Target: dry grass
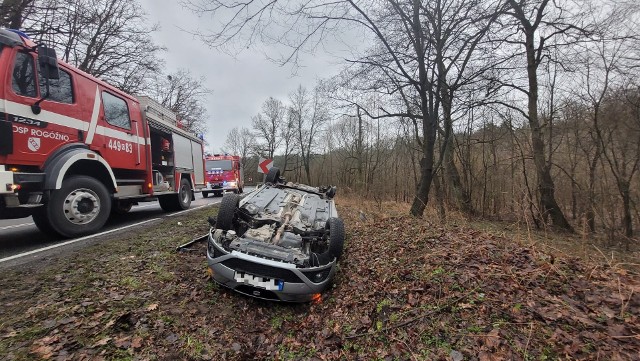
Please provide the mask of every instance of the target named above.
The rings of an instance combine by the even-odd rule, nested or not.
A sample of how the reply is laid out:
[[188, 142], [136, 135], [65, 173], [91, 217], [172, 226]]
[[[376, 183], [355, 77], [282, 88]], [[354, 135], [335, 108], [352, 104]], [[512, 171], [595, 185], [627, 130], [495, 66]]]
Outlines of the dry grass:
[[[542, 251], [546, 253], [560, 255], [567, 257], [578, 257], [591, 263], [605, 267], [614, 268], [640, 269], [640, 245], [629, 247], [629, 244], [611, 243], [602, 235], [592, 235], [582, 230], [578, 230], [575, 234], [547, 229], [535, 229], [534, 225], [525, 220], [512, 222], [483, 220], [479, 218], [470, 219], [461, 213], [454, 210], [447, 210], [446, 220], [442, 223], [434, 206], [430, 205], [425, 209], [423, 219], [429, 224], [450, 227], [458, 227], [474, 229], [515, 241], [519, 245]], [[378, 202], [353, 195], [346, 195], [338, 199], [337, 204], [345, 206], [349, 209], [357, 209], [367, 217], [380, 218], [394, 217], [409, 214], [410, 204], [387, 201]]]

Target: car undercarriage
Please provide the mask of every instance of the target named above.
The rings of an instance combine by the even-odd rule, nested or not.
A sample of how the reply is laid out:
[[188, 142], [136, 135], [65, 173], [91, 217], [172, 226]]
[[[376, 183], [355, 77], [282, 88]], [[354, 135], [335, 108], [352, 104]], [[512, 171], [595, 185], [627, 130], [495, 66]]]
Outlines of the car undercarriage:
[[216, 221], [209, 234], [208, 261], [214, 280], [223, 285], [254, 297], [286, 301], [308, 301], [328, 287], [335, 272], [336, 264], [342, 253], [344, 242], [344, 225], [337, 213], [333, 199], [335, 187], [318, 187], [282, 182], [277, 169], [268, 175], [266, 183], [242, 199], [236, 194], [226, 194], [223, 198]]

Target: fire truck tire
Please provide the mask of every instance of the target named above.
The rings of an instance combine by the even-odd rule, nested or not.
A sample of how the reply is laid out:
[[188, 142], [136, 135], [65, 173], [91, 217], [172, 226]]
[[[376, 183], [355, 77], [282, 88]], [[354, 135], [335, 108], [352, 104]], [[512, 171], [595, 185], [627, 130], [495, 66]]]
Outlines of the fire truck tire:
[[192, 200], [191, 193], [191, 188], [190, 184], [188, 180], [183, 178], [180, 183], [180, 186], [177, 194], [171, 194], [158, 197], [160, 205], [163, 210], [168, 212], [175, 211], [185, 210], [189, 208]]
[[203, 199], [204, 198], [208, 198], [209, 194], [208, 192], [202, 192]]
[[110, 211], [114, 214], [119, 215], [123, 215], [128, 213], [132, 208], [133, 204], [132, 202], [120, 201], [114, 201], [112, 205], [112, 210]]
[[47, 205], [46, 214], [54, 230], [62, 236], [71, 238], [94, 233], [104, 226], [109, 216], [111, 209], [111, 202], [109, 193], [104, 184], [94, 178], [86, 176], [73, 176], [63, 181], [61, 189], [52, 191]]
[[265, 178], [265, 183], [270, 183], [275, 185], [276, 184], [280, 182], [280, 171], [278, 167], [272, 167], [268, 172]]
[[214, 192], [214, 194], [217, 198], [218, 197], [223, 195], [223, 192], [221, 191], [216, 191], [218, 192]]
[[51, 224], [46, 214], [46, 205], [43, 205], [33, 212], [32, 217], [34, 223], [41, 232], [47, 234], [56, 235], [57, 233]]
[[217, 217], [216, 224], [216, 228], [218, 228], [226, 231], [233, 228], [233, 222], [236, 210], [239, 204], [240, 197], [237, 194], [229, 193], [224, 195], [221, 201]]

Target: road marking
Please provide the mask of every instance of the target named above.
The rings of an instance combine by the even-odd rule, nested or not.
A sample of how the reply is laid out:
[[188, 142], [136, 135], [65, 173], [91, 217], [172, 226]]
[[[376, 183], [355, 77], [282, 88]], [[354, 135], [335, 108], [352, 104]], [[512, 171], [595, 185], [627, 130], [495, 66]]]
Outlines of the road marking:
[[0, 259], [0, 263], [23, 257], [41, 252], [60, 247], [78, 242], [84, 240], [91, 238], [96, 237], [115, 232], [121, 230], [137, 226], [154, 221], [161, 219], [159, 218], [155, 218], [144, 221], [114, 229], [91, 235], [71, 240], [65, 242], [42, 248], [26, 252], [8, 257]]
[[26, 223], [22, 224], [14, 225], [0, 227], [0, 230], [10, 229], [17, 228], [21, 227], [26, 226], [34, 225], [34, 223]]
[[175, 213], [173, 213], [166, 216], [170, 217], [180, 215], [187, 212], [193, 211], [206, 207], [216, 204], [220, 203], [221, 200], [218, 201], [210, 203], [200, 206], [193, 208], [192, 208]]

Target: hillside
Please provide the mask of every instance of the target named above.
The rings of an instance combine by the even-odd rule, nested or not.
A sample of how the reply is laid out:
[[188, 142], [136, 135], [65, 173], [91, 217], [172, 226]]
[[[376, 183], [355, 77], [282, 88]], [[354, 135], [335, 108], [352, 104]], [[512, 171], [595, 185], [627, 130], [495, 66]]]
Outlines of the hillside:
[[51, 259], [16, 271], [4, 271], [0, 281], [0, 358], [8, 360], [57, 359], [92, 360], [202, 360], [288, 359], [329, 360], [544, 360], [567, 359], [604, 360], [636, 360], [640, 352], [640, 278], [634, 270], [611, 264], [599, 264], [519, 245], [511, 239], [464, 227], [442, 227], [404, 215], [403, 211], [367, 211], [362, 215], [354, 203], [338, 200], [339, 210], [346, 223], [347, 243], [334, 286], [318, 303], [297, 305], [278, 304], [251, 299], [218, 287], [207, 279], [203, 244], [196, 245], [193, 251], [177, 254], [174, 247], [207, 231], [206, 217], [216, 210], [197, 211], [140, 233], [94, 246], [64, 258]]

